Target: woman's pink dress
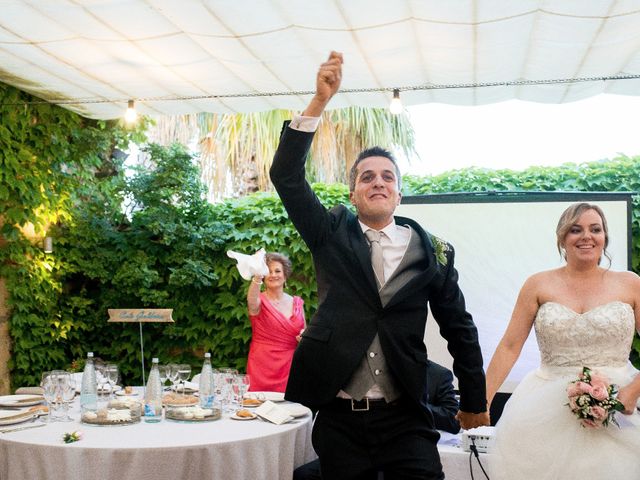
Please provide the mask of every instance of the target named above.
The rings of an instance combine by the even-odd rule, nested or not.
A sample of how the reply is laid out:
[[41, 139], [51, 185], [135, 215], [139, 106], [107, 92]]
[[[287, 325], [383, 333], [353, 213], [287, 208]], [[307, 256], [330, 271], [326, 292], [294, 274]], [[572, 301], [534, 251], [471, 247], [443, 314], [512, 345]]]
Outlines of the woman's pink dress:
[[247, 372], [250, 376], [250, 391], [264, 391], [285, 392], [293, 355], [298, 343], [296, 338], [304, 327], [303, 299], [293, 296], [293, 310], [290, 318], [286, 318], [269, 300], [262, 292], [260, 296], [261, 303], [259, 314], [250, 316], [252, 328], [252, 334], [247, 365]]

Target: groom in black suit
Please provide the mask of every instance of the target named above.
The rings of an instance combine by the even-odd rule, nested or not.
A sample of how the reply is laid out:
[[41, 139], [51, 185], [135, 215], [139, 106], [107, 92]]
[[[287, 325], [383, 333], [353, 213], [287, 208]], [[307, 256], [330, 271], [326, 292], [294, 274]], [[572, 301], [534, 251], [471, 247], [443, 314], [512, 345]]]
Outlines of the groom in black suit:
[[429, 306], [454, 359], [453, 369], [459, 381], [460, 407], [457, 417], [463, 429], [489, 424], [485, 396], [485, 382], [476, 330], [457, 282], [453, 249], [449, 244], [430, 235], [411, 219], [392, 216], [400, 200], [400, 173], [392, 154], [377, 146], [359, 154], [350, 172], [350, 198], [358, 216], [342, 205], [326, 211], [305, 179], [305, 160], [320, 116], [340, 85], [342, 72], [342, 55], [333, 51], [327, 62], [322, 64], [317, 75], [315, 95], [302, 115], [285, 127], [271, 169], [271, 179], [292, 221], [312, 253], [318, 284], [319, 308], [306, 329], [295, 353], [286, 392], [286, 398], [318, 409], [313, 431], [313, 445], [319, 456], [324, 479], [364, 479], [376, 471], [383, 471], [386, 479], [444, 479], [436, 444], [439, 437], [428, 408], [426, 377], [427, 354], [423, 339]]

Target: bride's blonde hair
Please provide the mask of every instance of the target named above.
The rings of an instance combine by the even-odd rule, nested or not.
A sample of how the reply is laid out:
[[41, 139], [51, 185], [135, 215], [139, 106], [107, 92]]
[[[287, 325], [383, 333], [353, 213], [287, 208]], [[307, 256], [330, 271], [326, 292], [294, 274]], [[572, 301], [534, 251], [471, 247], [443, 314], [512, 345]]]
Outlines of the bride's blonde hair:
[[556, 228], [557, 246], [559, 252], [562, 258], [566, 260], [566, 253], [563, 245], [566, 236], [573, 225], [575, 225], [581, 215], [588, 210], [593, 210], [601, 217], [603, 229], [605, 236], [605, 240], [603, 252], [611, 265], [611, 257], [607, 251], [607, 247], [609, 242], [609, 238], [607, 222], [603, 211], [599, 206], [584, 202], [570, 205], [561, 215]]

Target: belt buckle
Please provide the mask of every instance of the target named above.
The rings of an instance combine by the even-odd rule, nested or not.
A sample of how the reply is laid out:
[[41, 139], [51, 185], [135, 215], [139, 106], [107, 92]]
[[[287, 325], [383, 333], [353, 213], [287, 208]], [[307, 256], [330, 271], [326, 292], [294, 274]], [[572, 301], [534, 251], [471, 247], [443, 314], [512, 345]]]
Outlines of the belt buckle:
[[[351, 410], [354, 411], [368, 411], [370, 410], [369, 405], [369, 399], [365, 398], [359, 401], [355, 400], [352, 397], [351, 402]], [[365, 405], [363, 408], [360, 408], [356, 405], [362, 403], [363, 401]]]

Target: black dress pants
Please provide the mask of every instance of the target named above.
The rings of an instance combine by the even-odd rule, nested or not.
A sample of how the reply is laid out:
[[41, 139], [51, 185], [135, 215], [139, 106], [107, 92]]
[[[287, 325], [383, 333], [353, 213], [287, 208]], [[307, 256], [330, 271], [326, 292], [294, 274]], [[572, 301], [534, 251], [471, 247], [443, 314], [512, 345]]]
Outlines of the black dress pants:
[[348, 400], [336, 399], [326, 407], [320, 409], [315, 420], [312, 436], [313, 446], [320, 459], [323, 480], [369, 480], [376, 477], [378, 471], [384, 472], [384, 480], [440, 480], [444, 479], [437, 446], [439, 435], [429, 415], [421, 411], [419, 406], [409, 402], [398, 401], [391, 404], [377, 402], [368, 410], [352, 411]]

